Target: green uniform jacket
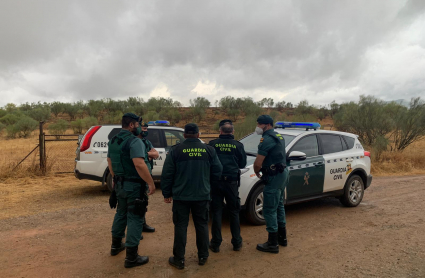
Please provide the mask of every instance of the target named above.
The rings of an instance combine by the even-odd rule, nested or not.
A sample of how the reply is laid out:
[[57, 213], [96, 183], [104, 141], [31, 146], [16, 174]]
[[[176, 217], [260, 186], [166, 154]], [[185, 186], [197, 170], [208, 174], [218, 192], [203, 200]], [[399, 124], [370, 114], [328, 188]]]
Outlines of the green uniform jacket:
[[263, 163], [262, 167], [268, 167], [273, 164], [284, 163], [282, 164], [286, 165], [286, 158], [285, 141], [283, 137], [278, 133], [273, 130], [275, 129], [271, 129], [264, 132], [260, 141], [258, 148], [258, 154], [261, 155], [266, 156]]
[[213, 140], [208, 143], [214, 148], [221, 163], [223, 167], [222, 177], [223, 176], [231, 177], [236, 179], [238, 175], [239, 169], [246, 167], [247, 159], [246, 154], [244, 149], [243, 144], [238, 141], [234, 140], [234, 136], [230, 134], [228, 135], [220, 135], [218, 139]]
[[222, 166], [214, 149], [203, 143], [198, 139], [192, 138], [188, 138], [183, 143], [172, 146], [165, 160], [161, 178], [161, 187], [164, 198], [168, 198], [173, 197], [174, 200], [197, 201], [210, 200], [210, 179], [218, 180], [222, 172]]

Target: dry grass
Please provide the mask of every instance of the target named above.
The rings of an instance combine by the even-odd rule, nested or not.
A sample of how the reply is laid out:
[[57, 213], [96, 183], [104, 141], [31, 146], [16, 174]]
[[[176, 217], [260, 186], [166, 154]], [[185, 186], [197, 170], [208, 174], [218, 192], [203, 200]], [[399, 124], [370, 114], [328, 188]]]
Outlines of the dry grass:
[[[372, 160], [372, 174], [377, 175], [375, 176], [408, 175], [425, 174], [425, 137], [423, 139], [410, 145], [407, 149], [402, 152], [384, 152], [381, 157], [380, 161]], [[372, 157], [373, 159], [373, 152]]]

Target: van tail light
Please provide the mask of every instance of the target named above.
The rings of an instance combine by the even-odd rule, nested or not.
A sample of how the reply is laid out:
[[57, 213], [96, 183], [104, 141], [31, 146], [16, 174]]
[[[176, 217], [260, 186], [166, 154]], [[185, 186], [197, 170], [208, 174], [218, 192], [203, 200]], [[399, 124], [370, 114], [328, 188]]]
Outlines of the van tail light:
[[100, 126], [94, 126], [89, 130], [84, 138], [83, 143], [82, 143], [80, 148], [80, 152], [82, 152], [86, 150], [90, 147], [92, 138], [97, 131], [102, 127]]
[[364, 151], [364, 156], [366, 156], [370, 157], [370, 152], [368, 151]]

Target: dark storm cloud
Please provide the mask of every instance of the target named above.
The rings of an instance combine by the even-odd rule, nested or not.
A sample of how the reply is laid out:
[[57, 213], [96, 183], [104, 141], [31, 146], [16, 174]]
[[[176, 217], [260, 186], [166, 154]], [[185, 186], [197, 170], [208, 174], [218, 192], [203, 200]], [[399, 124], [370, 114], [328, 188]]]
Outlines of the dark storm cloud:
[[[424, 89], [424, 83], [417, 74], [406, 75], [396, 84], [388, 79], [396, 69], [389, 68], [398, 61], [387, 63], [384, 55], [379, 61], [373, 58], [392, 49], [403, 48], [390, 58], [406, 59], [398, 54], [410, 47], [409, 43], [400, 42], [395, 38], [413, 30], [423, 39], [415, 44], [420, 48], [403, 55], [418, 56], [416, 71], [422, 70], [424, 53], [424, 32], [413, 26], [424, 17], [425, 1], [181, 1], [1, 1], [0, 6], [0, 90], [1, 94], [14, 94], [13, 98], [2, 98], [0, 106], [9, 101], [24, 102], [27, 93], [34, 99], [52, 101], [58, 98], [70, 100], [111, 97], [125, 98], [137, 95], [148, 98], [155, 88], [165, 86], [167, 94], [184, 102], [203, 93], [192, 91], [199, 82], [216, 84], [214, 92], [204, 94], [209, 98], [219, 98], [227, 94], [248, 95], [260, 100], [262, 92], [273, 91], [276, 98], [295, 101], [306, 98], [321, 104], [340, 96], [339, 101], [356, 99], [359, 93], [396, 98], [402, 92], [408, 99]], [[376, 70], [376, 63], [386, 70]]]

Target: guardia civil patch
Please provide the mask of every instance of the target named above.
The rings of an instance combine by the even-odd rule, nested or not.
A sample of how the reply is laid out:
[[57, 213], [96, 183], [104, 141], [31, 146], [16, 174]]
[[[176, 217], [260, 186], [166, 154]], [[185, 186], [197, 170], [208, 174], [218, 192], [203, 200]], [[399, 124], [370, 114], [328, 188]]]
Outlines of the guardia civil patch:
[[264, 137], [263, 136], [260, 140], [260, 144], [261, 143], [264, 141]]

